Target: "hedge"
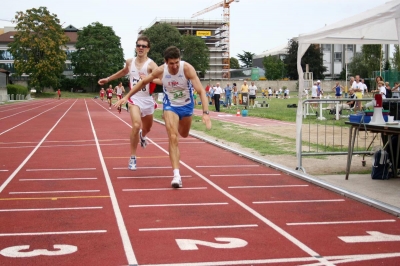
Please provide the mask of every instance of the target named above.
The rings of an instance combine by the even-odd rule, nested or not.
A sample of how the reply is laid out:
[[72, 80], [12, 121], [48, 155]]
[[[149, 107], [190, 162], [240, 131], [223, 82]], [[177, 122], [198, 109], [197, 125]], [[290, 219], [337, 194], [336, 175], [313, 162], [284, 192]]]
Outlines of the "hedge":
[[8, 84], [7, 87], [7, 94], [15, 94], [13, 95], [21, 94], [25, 96], [28, 94], [28, 88], [24, 86], [16, 84]]

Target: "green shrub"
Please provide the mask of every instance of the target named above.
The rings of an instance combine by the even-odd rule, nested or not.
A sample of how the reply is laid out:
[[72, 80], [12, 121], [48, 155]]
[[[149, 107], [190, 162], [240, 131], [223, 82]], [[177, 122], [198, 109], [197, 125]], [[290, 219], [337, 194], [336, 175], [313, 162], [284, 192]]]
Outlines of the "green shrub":
[[28, 94], [28, 88], [24, 86], [16, 84], [8, 84], [7, 87], [7, 94], [15, 94], [13, 95], [21, 94], [25, 96]]

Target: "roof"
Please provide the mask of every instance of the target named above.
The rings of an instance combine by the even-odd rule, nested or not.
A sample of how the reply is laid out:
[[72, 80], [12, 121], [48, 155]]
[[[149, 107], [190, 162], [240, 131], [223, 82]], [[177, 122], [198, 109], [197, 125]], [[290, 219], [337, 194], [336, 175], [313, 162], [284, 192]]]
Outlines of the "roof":
[[288, 46], [287, 42], [286, 44], [283, 44], [269, 50], [267, 50], [263, 52], [260, 54], [253, 56], [253, 59], [262, 58], [265, 56], [267, 56], [266, 57], [270, 55], [272, 56], [282, 54], [287, 54]]
[[[10, 37], [13, 36], [18, 32], [16, 31], [11, 31], [0, 35], [0, 43], [9, 43], [14, 41], [14, 39]], [[69, 36], [69, 41], [66, 43], [71, 44], [75, 44], [77, 41], [78, 36], [77, 32], [65, 32], [65, 34], [68, 38]]]

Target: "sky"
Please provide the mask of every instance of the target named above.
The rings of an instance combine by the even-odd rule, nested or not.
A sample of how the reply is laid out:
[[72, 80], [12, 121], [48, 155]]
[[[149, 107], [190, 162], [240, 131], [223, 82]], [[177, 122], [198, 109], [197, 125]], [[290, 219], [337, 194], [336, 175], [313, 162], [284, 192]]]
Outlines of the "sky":
[[[391, 0], [241, 0], [230, 4], [230, 29], [231, 43], [230, 56], [238, 57], [235, 55], [250, 52], [256, 55], [286, 43], [292, 38], [304, 33], [312, 32], [325, 26], [383, 4]], [[44, 0], [17, 0], [15, 1], [3, 1], [0, 10], [0, 27], [13, 26], [12, 22], [4, 21], [13, 19], [17, 11], [25, 11], [29, 9], [44, 6], [53, 14], [57, 15], [63, 27], [72, 25], [79, 29], [84, 27], [94, 22], [99, 22], [106, 26], [112, 26], [117, 36], [121, 37], [121, 43], [126, 58], [134, 57], [134, 46], [138, 33], [139, 28], [147, 28], [155, 18], [170, 18], [189, 19], [195, 13], [223, 1], [221, 0], [155, 0], [151, 1], [117, 0], [72, 0], [66, 1]], [[223, 10], [221, 7], [197, 17], [205, 19], [222, 19]]]

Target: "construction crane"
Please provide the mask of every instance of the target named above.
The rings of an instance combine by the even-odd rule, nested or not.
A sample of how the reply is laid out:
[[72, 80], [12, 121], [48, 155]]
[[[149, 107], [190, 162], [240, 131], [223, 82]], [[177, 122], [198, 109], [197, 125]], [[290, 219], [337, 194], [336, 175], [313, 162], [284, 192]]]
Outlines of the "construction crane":
[[230, 23], [230, 4], [233, 2], [239, 2], [239, 0], [224, 0], [212, 6], [211, 6], [193, 14], [192, 17], [193, 18], [201, 15], [218, 8], [221, 7], [223, 8], [223, 19], [225, 24], [221, 32], [221, 37], [223, 38], [223, 42], [226, 46], [226, 52], [223, 53], [223, 78], [230, 78]]

